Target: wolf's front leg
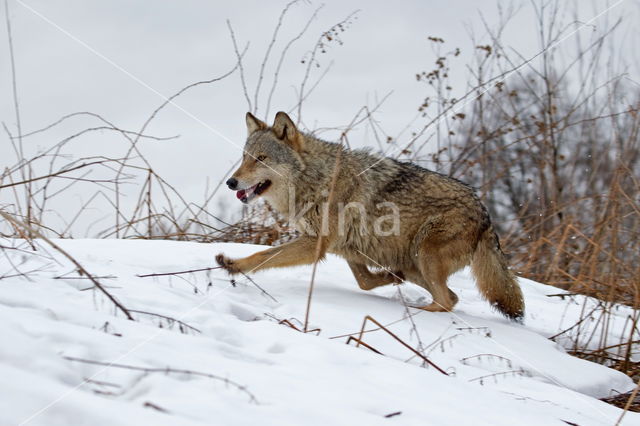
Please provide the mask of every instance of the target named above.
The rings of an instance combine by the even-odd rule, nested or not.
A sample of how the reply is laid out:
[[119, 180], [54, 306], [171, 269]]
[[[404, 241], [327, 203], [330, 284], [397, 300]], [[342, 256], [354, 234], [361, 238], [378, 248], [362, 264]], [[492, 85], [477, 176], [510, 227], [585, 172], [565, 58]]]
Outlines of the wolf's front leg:
[[221, 253], [216, 256], [216, 260], [219, 265], [232, 275], [240, 273], [251, 273], [262, 269], [293, 266], [313, 263], [314, 261], [322, 259], [326, 253], [327, 243], [325, 238], [321, 243], [318, 254], [318, 239], [313, 237], [307, 237], [305, 236], [284, 244], [280, 246], [261, 251], [245, 258], [235, 259], [228, 258]]

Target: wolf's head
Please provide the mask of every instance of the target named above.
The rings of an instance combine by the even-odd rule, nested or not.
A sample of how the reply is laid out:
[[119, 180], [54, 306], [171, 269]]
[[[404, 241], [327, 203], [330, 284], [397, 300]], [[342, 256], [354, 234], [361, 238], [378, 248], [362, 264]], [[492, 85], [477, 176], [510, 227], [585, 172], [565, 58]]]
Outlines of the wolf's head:
[[229, 188], [236, 191], [236, 197], [244, 203], [248, 203], [260, 196], [277, 204], [286, 199], [288, 192], [288, 185], [298, 172], [304, 170], [305, 166], [300, 154], [303, 150], [304, 138], [288, 115], [283, 112], [277, 112], [273, 126], [269, 126], [248, 112], [246, 116], [246, 123], [248, 131], [248, 137], [243, 152], [242, 162], [239, 167], [226, 182]]

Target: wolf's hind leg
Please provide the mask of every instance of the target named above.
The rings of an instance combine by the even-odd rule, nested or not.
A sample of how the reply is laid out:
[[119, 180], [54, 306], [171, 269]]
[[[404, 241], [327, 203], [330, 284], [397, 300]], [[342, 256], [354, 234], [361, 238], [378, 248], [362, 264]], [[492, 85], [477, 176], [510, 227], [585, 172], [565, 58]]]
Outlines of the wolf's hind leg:
[[453, 265], [449, 260], [436, 250], [429, 250], [427, 254], [427, 248], [421, 248], [418, 253], [418, 266], [424, 280], [420, 285], [429, 291], [433, 298], [433, 302], [426, 306], [420, 308], [431, 312], [450, 312], [458, 301], [457, 295], [447, 287], [447, 280], [449, 276], [458, 269], [457, 265]]
[[428, 305], [420, 307], [418, 308], [431, 312], [450, 312], [458, 301], [458, 297], [454, 292], [447, 288], [450, 297], [446, 300], [440, 299], [440, 301], [437, 301], [435, 295], [433, 302]]
[[404, 281], [404, 277], [401, 271], [394, 272], [384, 271], [373, 273], [371, 272], [365, 264], [349, 261], [347, 262], [360, 288], [364, 290], [371, 290], [377, 287], [393, 283], [400, 283]]

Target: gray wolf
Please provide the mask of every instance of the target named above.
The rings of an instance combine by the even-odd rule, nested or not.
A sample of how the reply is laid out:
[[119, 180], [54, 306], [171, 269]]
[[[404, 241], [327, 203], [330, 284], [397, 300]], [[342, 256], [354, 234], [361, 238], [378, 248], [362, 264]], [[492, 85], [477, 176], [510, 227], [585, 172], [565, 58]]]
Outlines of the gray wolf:
[[238, 259], [232, 259], [220, 254], [216, 256], [217, 263], [231, 274], [246, 273], [265, 269], [315, 263], [331, 252], [346, 260], [360, 288], [366, 290], [407, 280], [429, 290], [434, 301], [421, 309], [429, 311], [451, 311], [459, 299], [447, 286], [447, 277], [470, 263], [480, 293], [493, 307], [510, 319], [521, 320], [524, 314], [523, 295], [515, 277], [509, 269], [487, 211], [471, 187], [457, 180], [410, 163], [376, 155], [364, 150], [349, 150], [340, 144], [327, 142], [298, 130], [286, 113], [279, 111], [271, 127], [247, 112], [246, 119], [248, 134], [241, 164], [226, 183], [241, 201], [247, 204], [261, 197], [294, 224], [301, 233], [299, 239]]

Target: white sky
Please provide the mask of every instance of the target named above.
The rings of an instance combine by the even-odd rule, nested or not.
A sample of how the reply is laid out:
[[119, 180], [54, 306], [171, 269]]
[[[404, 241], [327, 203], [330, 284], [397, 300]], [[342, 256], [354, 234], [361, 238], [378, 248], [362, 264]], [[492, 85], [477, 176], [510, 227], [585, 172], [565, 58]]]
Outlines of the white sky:
[[[123, 129], [136, 130], [163, 100], [187, 84], [221, 75], [233, 66], [235, 59], [225, 19], [230, 19], [241, 47], [250, 42], [244, 63], [249, 90], [253, 93], [261, 61], [285, 1], [128, 1], [90, 2], [79, 0], [8, 0], [13, 36], [23, 133], [53, 122], [62, 115], [78, 111], [91, 111], [102, 115]], [[464, 55], [474, 51], [468, 35], [472, 30], [480, 41], [488, 42], [482, 26], [481, 13], [491, 27], [498, 21], [497, 4], [519, 10], [503, 35], [506, 46], [518, 51], [523, 57], [532, 57], [540, 48], [534, 15], [529, 2], [498, 2], [465, 0], [441, 1], [414, 0], [401, 2], [352, 0], [327, 2], [305, 36], [292, 47], [284, 63], [269, 119], [279, 110], [289, 110], [296, 102], [294, 88], [300, 84], [306, 67], [299, 60], [313, 46], [319, 34], [358, 8], [358, 17], [342, 36], [344, 45], [333, 44], [319, 59], [321, 67], [312, 74], [311, 82], [333, 61], [333, 67], [305, 104], [303, 119], [310, 128], [346, 125], [361, 106], [394, 91], [377, 116], [388, 133], [395, 135], [411, 121], [427, 91], [414, 77], [417, 72], [431, 69], [436, 58], [426, 36], [443, 37], [448, 48], [460, 47], [464, 51], [459, 68], [454, 70], [455, 91], [462, 92], [469, 72], [463, 67]], [[207, 179], [215, 183], [224, 178], [225, 171], [239, 158], [245, 135], [244, 114], [247, 108], [237, 73], [225, 81], [193, 90], [176, 101], [180, 108], [170, 106], [159, 115], [147, 132], [157, 136], [180, 135], [179, 139], [166, 142], [146, 142], [140, 146], [158, 173], [176, 186], [187, 199], [201, 200]], [[625, 18], [617, 40], [630, 46], [630, 75], [638, 75], [635, 51], [639, 5], [637, 0], [577, 2], [580, 21], [586, 22], [613, 5], [612, 9], [579, 30], [576, 35], [587, 37], [611, 24], [619, 15]], [[269, 63], [261, 97], [263, 107], [280, 50], [322, 3], [303, 1], [291, 8]], [[0, 120], [15, 131], [7, 37], [4, 8], [0, 34]], [[122, 156], [128, 145], [112, 134], [93, 135], [75, 141], [68, 152], [78, 156], [104, 153]], [[31, 152], [96, 123], [86, 119], [79, 119], [42, 137], [25, 140], [25, 148]], [[7, 137], [2, 133], [0, 153], [3, 168], [14, 163]], [[355, 146], [377, 146], [368, 133], [360, 129], [350, 136]], [[235, 203], [234, 193], [221, 191], [222, 201]], [[75, 193], [74, 203], [88, 195]], [[562, 44], [576, 43], [573, 35]], [[420, 120], [412, 128], [420, 128]]]

